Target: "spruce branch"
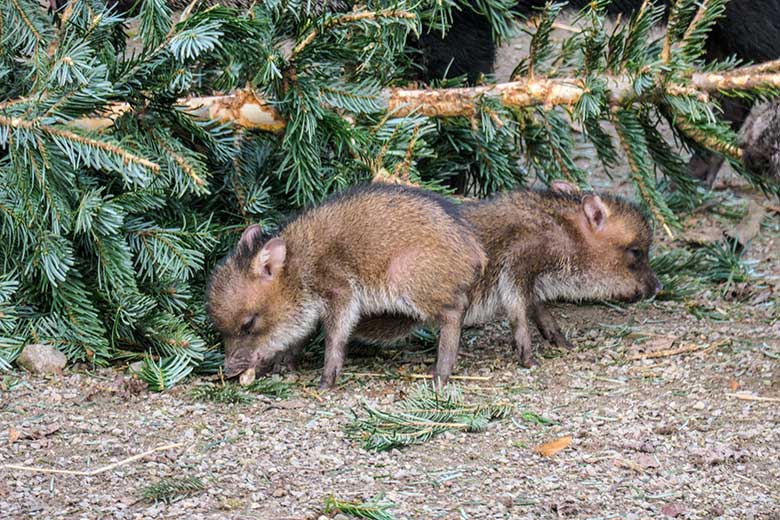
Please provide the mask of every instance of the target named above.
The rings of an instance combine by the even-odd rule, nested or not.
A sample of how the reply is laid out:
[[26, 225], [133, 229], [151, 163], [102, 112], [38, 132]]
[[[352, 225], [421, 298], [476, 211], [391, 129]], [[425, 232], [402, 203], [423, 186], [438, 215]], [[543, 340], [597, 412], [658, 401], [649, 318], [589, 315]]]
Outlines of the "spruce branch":
[[643, 148], [647, 148], [643, 137], [638, 135], [639, 129], [631, 128], [631, 123], [635, 121], [631, 114], [624, 111], [617, 114], [615, 127], [621, 144], [624, 150], [634, 183], [643, 201], [653, 214], [654, 218], [662, 227], [671, 240], [675, 238], [663, 212], [659, 208], [658, 199], [653, 194], [647, 184], [649, 180], [649, 167], [646, 162]]
[[46, 42], [40, 31], [35, 25], [28, 14], [18, 0], [10, 0], [10, 5], [12, 5], [15, 11], [34, 39], [35, 44], [28, 47], [28, 52], [32, 53], [33, 49], [29, 47], [34, 47], [34, 53]]
[[0, 115], [0, 126], [5, 126], [12, 129], [20, 128], [31, 131], [39, 130], [53, 137], [57, 137], [74, 144], [87, 146], [120, 157], [125, 166], [134, 164], [150, 170], [153, 172], [159, 172], [160, 166], [155, 163], [126, 150], [114, 144], [84, 135], [62, 128], [44, 124], [40, 124], [38, 120], [28, 121], [17, 117], [11, 118]]
[[290, 60], [292, 61], [299, 55], [321, 34], [328, 30], [338, 26], [365, 20], [388, 19], [398, 19], [417, 20], [417, 14], [403, 10], [393, 9], [386, 9], [378, 11], [367, 11], [357, 12], [339, 16], [326, 20], [321, 27], [312, 29], [293, 49], [291, 53]]
[[467, 405], [459, 391], [451, 386], [439, 393], [422, 384], [412, 396], [399, 403], [397, 408], [389, 411], [382, 410], [362, 402], [363, 411], [369, 416], [363, 420], [358, 418], [346, 429], [353, 438], [362, 440], [365, 449], [376, 451], [385, 451], [394, 448], [423, 442], [443, 432], [456, 430], [470, 432], [484, 431], [489, 421], [506, 417], [513, 408], [512, 404], [500, 402], [477, 405]]
[[676, 121], [676, 125], [687, 137], [709, 149], [714, 150], [724, 155], [738, 160], [742, 158], [743, 150], [737, 146], [727, 141], [721, 139], [716, 135], [711, 132], [704, 131], [689, 120], [679, 117]]
[[145, 487], [142, 492], [142, 495], [145, 500], [152, 502], [162, 502], [167, 504], [183, 497], [191, 495], [205, 490], [207, 486], [200, 478], [194, 477], [165, 477], [160, 479], [156, 482]]
[[342, 513], [356, 519], [377, 520], [395, 520], [395, 516], [389, 511], [396, 506], [391, 502], [383, 501], [381, 496], [362, 503], [342, 500], [330, 495], [325, 501], [324, 513], [329, 514]]

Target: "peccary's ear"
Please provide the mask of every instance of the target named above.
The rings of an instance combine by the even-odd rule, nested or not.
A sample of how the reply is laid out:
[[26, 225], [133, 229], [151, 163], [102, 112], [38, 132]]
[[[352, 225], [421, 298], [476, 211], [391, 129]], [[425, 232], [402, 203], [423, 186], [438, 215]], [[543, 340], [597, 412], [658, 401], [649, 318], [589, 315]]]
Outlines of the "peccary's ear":
[[249, 247], [255, 242], [255, 240], [260, 238], [262, 234], [261, 227], [257, 224], [253, 224], [244, 230], [239, 241], [239, 245]]
[[585, 195], [582, 200], [582, 208], [591, 229], [595, 231], [602, 231], [605, 227], [609, 213], [608, 209], [602, 200], [598, 195]]
[[555, 180], [550, 184], [550, 189], [555, 192], [571, 194], [579, 193], [579, 188], [575, 185], [567, 181], [561, 180]]
[[278, 237], [270, 239], [257, 254], [252, 263], [253, 271], [262, 279], [270, 280], [277, 277], [283, 268], [286, 255], [286, 246], [284, 240]]

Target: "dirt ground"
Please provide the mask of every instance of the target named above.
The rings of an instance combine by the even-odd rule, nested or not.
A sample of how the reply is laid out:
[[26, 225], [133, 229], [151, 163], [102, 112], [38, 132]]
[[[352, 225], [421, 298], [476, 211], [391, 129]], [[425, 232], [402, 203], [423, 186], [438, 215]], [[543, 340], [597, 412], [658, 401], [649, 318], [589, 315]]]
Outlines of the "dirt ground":
[[[477, 402], [500, 400], [515, 404], [511, 417], [491, 423], [485, 433], [447, 433], [422, 444], [379, 454], [366, 451], [343, 432], [364, 401], [389, 409], [421, 383], [405, 378], [370, 377], [364, 373], [425, 374], [435, 354], [418, 346], [351, 355], [338, 389], [320, 395], [313, 391], [320, 370], [316, 359], [310, 359], [300, 372], [287, 378], [294, 383], [291, 397], [284, 399], [261, 397], [248, 404], [218, 404], [196, 400], [189, 392], [202, 381], [196, 379], [162, 394], [139, 391], [125, 372], [109, 369], [87, 372], [72, 368], [52, 380], [13, 373], [0, 380], [0, 518], [144, 518], [319, 519], [327, 496], [363, 501], [379, 495], [395, 503], [395, 518], [424, 519], [669, 518], [780, 519], [780, 215], [769, 212], [760, 235], [747, 250], [758, 277], [756, 294], [738, 300], [714, 290], [687, 301], [647, 302], [625, 307], [560, 305], [553, 310], [577, 348], [571, 352], [550, 352], [539, 367], [526, 371], [514, 361], [506, 322], [465, 331], [457, 374], [487, 378], [458, 384], [467, 400]], [[168, 504], [143, 500], [142, 489], [164, 477], [201, 477], [207, 489]], [[170, 443], [182, 444], [93, 476], [64, 475], [6, 469], [6, 463], [74, 470], [95, 469]], [[691, 229], [729, 228], [735, 222], [705, 211], [689, 220]], [[570, 434], [572, 445], [551, 457], [541, 457], [532, 447]], [[737, 203], [751, 194], [723, 184], [721, 193]], [[696, 351], [656, 358], [642, 357], [650, 353], [689, 346]], [[552, 420], [545, 425], [523, 419], [526, 411]], [[746, 400], [745, 395], [767, 400]]]
[[[774, 292], [770, 300], [744, 303], [708, 294], [700, 297], [726, 320], [695, 319], [687, 302], [650, 302], [624, 307], [562, 305], [554, 309], [578, 349], [554, 353], [533, 370], [520, 369], [513, 359], [505, 322], [466, 331], [457, 374], [490, 378], [459, 383], [467, 401], [509, 400], [516, 406], [510, 417], [493, 423], [482, 433], [447, 433], [423, 444], [378, 454], [366, 451], [343, 433], [363, 399], [387, 409], [420, 384], [409, 379], [346, 375], [337, 390], [319, 395], [312, 391], [318, 375], [318, 361], [312, 358], [296, 376], [292, 395], [286, 399], [261, 398], [239, 406], [196, 401], [190, 394], [198, 379], [164, 393], [136, 392], [124, 373], [108, 369], [90, 373], [68, 370], [62, 378], [47, 379], [17, 375], [5, 377], [0, 403], [0, 464], [20, 464], [63, 469], [94, 469], [169, 443], [183, 443], [182, 447], [159, 452], [92, 477], [0, 469], [0, 510], [3, 518], [182, 518], [318, 519], [327, 496], [363, 501], [382, 494], [395, 504], [395, 518], [456, 519], [511, 518], [715, 518], [780, 519], [780, 314], [777, 299], [780, 289], [780, 216], [769, 216], [759, 239], [749, 250], [764, 287]], [[418, 346], [351, 355], [346, 372], [424, 373], [434, 354]], [[162, 477], [198, 476], [208, 485], [206, 490], [166, 505], [142, 500], [142, 489]], [[537, 454], [532, 447], [571, 434], [573, 445], [548, 459]], [[640, 359], [631, 358], [670, 347], [694, 345], [702, 350], [665, 357]], [[532, 412], [556, 422], [547, 426], [524, 420], [522, 412]], [[741, 392], [776, 401], [744, 400], [732, 396]]]

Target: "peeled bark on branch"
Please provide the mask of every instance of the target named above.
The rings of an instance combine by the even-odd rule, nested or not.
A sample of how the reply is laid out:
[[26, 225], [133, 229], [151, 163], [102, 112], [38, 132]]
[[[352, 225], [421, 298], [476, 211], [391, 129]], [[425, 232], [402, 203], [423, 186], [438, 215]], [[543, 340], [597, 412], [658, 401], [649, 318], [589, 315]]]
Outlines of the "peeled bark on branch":
[[[282, 133], [286, 126], [286, 122], [275, 108], [266, 101], [260, 98], [251, 90], [242, 90], [230, 95], [182, 98], [178, 100], [178, 104], [184, 111], [201, 120], [213, 120], [225, 123], [231, 123], [243, 128], [260, 130], [275, 133]], [[72, 126], [91, 131], [101, 131], [111, 126], [116, 119], [130, 110], [131, 106], [126, 103], [118, 103], [110, 106], [100, 117], [79, 118], [71, 122]]]
[[[477, 113], [480, 100], [485, 97], [496, 98], [507, 107], [520, 108], [532, 106], [573, 106], [587, 91], [579, 78], [535, 78], [478, 87], [441, 89], [387, 89], [383, 94], [382, 103], [391, 114], [400, 117], [416, 114], [432, 117], [472, 116]], [[240, 90], [228, 95], [184, 98], [178, 101], [185, 111], [200, 119], [211, 119], [245, 128], [282, 134], [287, 124], [278, 111], [267, 101], [259, 97], [252, 90]], [[753, 90], [761, 88], [780, 88], [780, 72], [763, 72], [776, 69], [777, 62], [770, 62], [765, 65], [753, 65], [725, 73], [693, 73], [689, 84], [664, 84], [665, 91], [672, 95], [693, 95], [705, 100], [710, 93], [731, 90]], [[624, 77], [611, 77], [606, 79], [610, 105], [616, 106], [637, 96], [631, 81]], [[129, 110], [129, 104], [116, 104], [103, 116], [78, 119], [72, 122], [75, 126], [92, 130], [100, 130], [110, 126], [115, 118]]]

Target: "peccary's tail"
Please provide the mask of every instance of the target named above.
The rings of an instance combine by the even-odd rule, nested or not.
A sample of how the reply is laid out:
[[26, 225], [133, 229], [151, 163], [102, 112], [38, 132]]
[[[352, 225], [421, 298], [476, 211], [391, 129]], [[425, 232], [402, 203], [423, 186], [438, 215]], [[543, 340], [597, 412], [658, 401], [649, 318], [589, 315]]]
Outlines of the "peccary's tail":
[[362, 318], [355, 328], [352, 333], [352, 337], [361, 342], [377, 345], [391, 345], [399, 342], [410, 335], [413, 330], [421, 325], [420, 322], [410, 317], [392, 314], [385, 314]]

